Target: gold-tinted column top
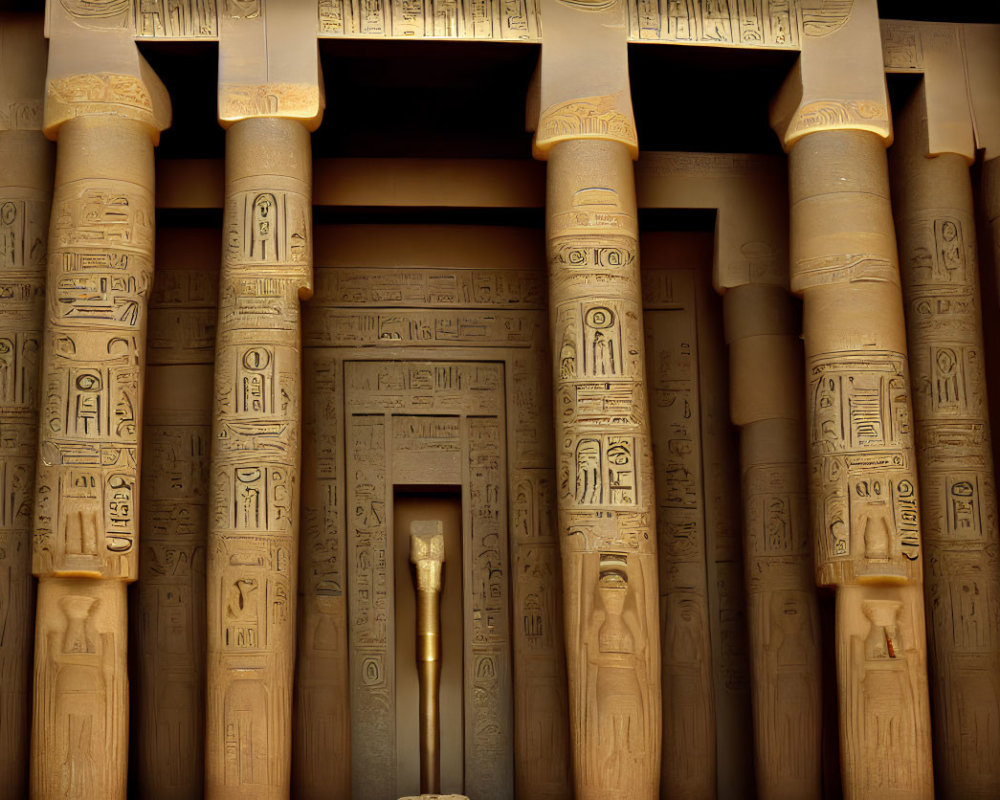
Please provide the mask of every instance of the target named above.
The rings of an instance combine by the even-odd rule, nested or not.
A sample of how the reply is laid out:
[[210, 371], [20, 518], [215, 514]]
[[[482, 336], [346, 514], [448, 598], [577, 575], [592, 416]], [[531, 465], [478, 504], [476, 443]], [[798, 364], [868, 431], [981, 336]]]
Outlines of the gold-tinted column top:
[[418, 592], [439, 592], [442, 587], [442, 567], [445, 560], [444, 541], [441, 522], [437, 520], [420, 520], [412, 522], [410, 538], [410, 560], [416, 567], [416, 579]]

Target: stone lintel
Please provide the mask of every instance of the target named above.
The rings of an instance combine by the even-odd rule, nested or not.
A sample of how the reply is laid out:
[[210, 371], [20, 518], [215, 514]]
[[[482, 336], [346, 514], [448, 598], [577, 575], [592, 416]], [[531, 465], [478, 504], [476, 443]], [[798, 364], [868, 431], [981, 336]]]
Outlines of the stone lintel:
[[885, 81], [879, 21], [876, 0], [855, 0], [849, 15], [840, 25], [833, 27], [805, 27], [800, 55], [771, 105], [771, 125], [778, 135], [786, 152], [802, 137], [813, 132], [832, 130], [860, 130], [875, 133], [889, 146], [892, 138], [891, 118]]

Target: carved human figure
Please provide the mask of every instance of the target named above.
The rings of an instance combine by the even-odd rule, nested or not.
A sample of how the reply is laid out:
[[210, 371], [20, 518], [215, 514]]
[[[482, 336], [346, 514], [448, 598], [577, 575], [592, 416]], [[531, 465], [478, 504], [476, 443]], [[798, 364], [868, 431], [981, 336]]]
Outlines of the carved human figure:
[[646, 753], [644, 707], [642, 685], [645, 679], [643, 659], [637, 649], [637, 637], [640, 647], [644, 638], [633, 610], [626, 612], [625, 607], [629, 589], [627, 573], [609, 566], [602, 569], [596, 590], [603, 610], [594, 613], [589, 644], [590, 662], [594, 669], [597, 704], [596, 736], [600, 743], [597, 770], [599, 785], [612, 791], [624, 782], [631, 771], [641, 769]]

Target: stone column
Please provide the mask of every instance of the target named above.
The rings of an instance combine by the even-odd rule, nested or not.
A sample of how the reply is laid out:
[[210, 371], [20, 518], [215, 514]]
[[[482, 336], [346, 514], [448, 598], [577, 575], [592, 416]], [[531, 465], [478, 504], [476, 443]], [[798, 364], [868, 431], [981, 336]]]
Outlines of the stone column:
[[170, 116], [167, 93], [137, 52], [128, 32], [79, 28], [70, 12], [53, 10], [44, 123], [45, 134], [59, 141], [49, 240], [44, 349], [40, 389], [39, 450], [35, 499], [33, 572], [40, 578], [37, 611], [31, 775], [32, 797], [125, 797], [128, 742], [128, 688], [126, 658], [126, 584], [137, 577], [137, 492], [148, 295], [153, 275], [154, 215], [154, 145]]
[[819, 798], [821, 794], [821, 662], [819, 617], [812, 572], [802, 394], [802, 354], [798, 336], [798, 320], [791, 297], [783, 286], [747, 282], [728, 289], [724, 295], [726, 336], [730, 347], [730, 404], [732, 421], [740, 427], [740, 459], [743, 479], [744, 539], [754, 713], [754, 740], [758, 796], [763, 800]]
[[290, 792], [299, 528], [302, 388], [300, 303], [312, 293], [311, 149], [309, 132], [318, 126], [323, 108], [315, 27], [315, 6], [304, 0], [290, 0], [247, 14], [234, 3], [220, 12], [219, 120], [227, 130], [223, 252], [215, 360], [215, 388], [207, 565], [206, 798], [287, 798]]
[[568, 666], [576, 793], [581, 799], [605, 797], [610, 791], [638, 798], [654, 798], [658, 793], [661, 732], [659, 630], [651, 448], [646, 394], [637, 249], [637, 223], [631, 157], [626, 145], [612, 141], [570, 139], [553, 145], [548, 157], [547, 231], [550, 263], [550, 301], [554, 360], [559, 514], [562, 542]]
[[536, 125], [535, 153], [547, 161], [547, 229], [556, 447], [558, 520], [561, 542], [571, 734], [576, 798], [583, 800], [621, 796], [651, 800], [658, 796], [661, 749], [660, 657], [655, 512], [638, 261], [638, 228], [633, 168], [638, 146], [629, 98], [624, 4], [587, 6], [544, 0], [542, 10], [550, 25], [540, 60], [538, 90], [528, 114]]
[[3, 500], [0, 504], [0, 670], [0, 729], [6, 732], [0, 755], [0, 798], [13, 800], [27, 796], [28, 789], [34, 588], [31, 578], [31, 532], [38, 415], [38, 384], [44, 308], [45, 255], [52, 186], [53, 147], [41, 134], [46, 48], [40, 17], [5, 15], [0, 18], [0, 176], [0, 414], [0, 484]]
[[968, 152], [931, 152], [928, 138], [929, 99], [922, 83], [897, 120], [897, 141], [890, 151], [896, 226], [898, 234], [913, 387], [928, 595], [930, 670], [933, 681], [934, 745], [938, 787], [946, 797], [983, 798], [1000, 796], [1000, 768], [990, 733], [1000, 727], [1000, 633], [991, 618], [1000, 599], [1000, 540], [988, 410], [973, 201]]
[[837, 664], [844, 787], [847, 798], [931, 798], [933, 791], [923, 609], [921, 539], [905, 331], [883, 139], [865, 130], [834, 130], [811, 133], [797, 142], [790, 151], [792, 288], [803, 296], [807, 423], [817, 578], [820, 585], [836, 587]]
[[[772, 105], [771, 121], [790, 157], [790, 288], [803, 297], [807, 441], [810, 464], [810, 494], [817, 582], [836, 589], [836, 645], [842, 769], [845, 798], [914, 799], [934, 796], [923, 608], [921, 531], [905, 329], [885, 151], [891, 133], [877, 10], [874, 0], [856, 0], [841, 27], [805, 29], [801, 56]], [[852, 61], [845, 66], [842, 53], [851, 51]]]
[[287, 798], [290, 786], [291, 722], [295, 642], [295, 611], [299, 490], [301, 379], [300, 301], [311, 291], [311, 151], [308, 131], [297, 119], [253, 118], [236, 122], [227, 132], [225, 228], [216, 352], [215, 403], [210, 491], [211, 503], [207, 570], [208, 630], [206, 736], [206, 796], [224, 798]]

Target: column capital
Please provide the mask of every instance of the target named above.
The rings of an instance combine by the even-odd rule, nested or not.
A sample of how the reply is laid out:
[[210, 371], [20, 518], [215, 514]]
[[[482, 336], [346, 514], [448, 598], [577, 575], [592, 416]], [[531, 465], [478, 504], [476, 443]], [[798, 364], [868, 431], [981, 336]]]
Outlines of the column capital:
[[628, 147], [634, 159], [638, 157], [638, 144], [629, 86], [627, 47], [627, 9], [625, 0], [540, 0], [546, 27], [539, 63], [528, 98], [527, 128], [536, 131], [532, 149], [536, 158], [546, 160], [553, 145], [563, 141], [579, 139], [593, 139], [617, 141]]
[[985, 150], [985, 158], [989, 160], [1000, 156], [1000, 25], [968, 24], [961, 26], [969, 93], [971, 101], [976, 147]]
[[310, 132], [319, 128], [325, 106], [325, 96], [317, 42], [317, 14], [314, 0], [274, 0], [270, 3], [230, 4], [219, 11], [219, 51], [218, 120], [225, 129], [244, 119], [275, 117], [300, 120]]
[[881, 24], [883, 55], [886, 73], [923, 74], [924, 110], [926, 129], [925, 155], [932, 156], [948, 153], [962, 155], [970, 165], [975, 159], [975, 142], [971, 99], [967, 86], [963, 26], [958, 24], [883, 20]]
[[147, 127], [154, 144], [158, 144], [160, 132], [170, 126], [172, 110], [167, 90], [134, 45], [134, 22], [127, 8], [118, 13], [98, 13], [85, 4], [77, 2], [49, 2], [46, 23], [50, 41], [42, 129], [49, 139], [56, 139], [62, 124], [71, 119], [86, 116], [109, 116], [136, 121]]
[[854, 0], [849, 14], [835, 25], [804, 25], [800, 56], [771, 104], [770, 121], [786, 152], [802, 137], [813, 132], [833, 130], [860, 130], [875, 133], [889, 146], [892, 138], [891, 118], [884, 72], [879, 21], [876, 0]]

